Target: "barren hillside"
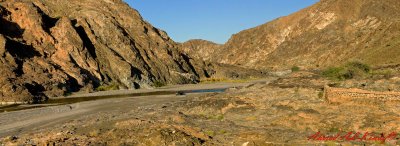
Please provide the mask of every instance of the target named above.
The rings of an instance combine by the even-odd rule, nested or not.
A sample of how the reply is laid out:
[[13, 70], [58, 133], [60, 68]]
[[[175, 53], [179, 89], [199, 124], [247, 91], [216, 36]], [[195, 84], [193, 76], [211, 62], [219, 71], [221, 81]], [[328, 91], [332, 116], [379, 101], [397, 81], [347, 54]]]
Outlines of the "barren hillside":
[[1, 22], [0, 33], [0, 71], [2, 75], [0, 79], [0, 101], [6, 102], [15, 101], [38, 101], [50, 96], [58, 96], [76, 91], [90, 91], [99, 86], [119, 86], [119, 88], [136, 88], [149, 87], [158, 84], [169, 84], [192, 83], [198, 82], [200, 76], [204, 74], [203, 70], [197, 73], [188, 56], [178, 51], [176, 43], [170, 39], [165, 32], [154, 27], [142, 19], [139, 13], [120, 0], [33, 0], [1, 0], [0, 5]]
[[212, 59], [216, 62], [242, 66], [250, 68], [287, 69], [293, 66], [299, 66], [305, 68], [314, 68], [330, 66], [346, 62], [350, 60], [359, 60], [372, 65], [398, 64], [400, 51], [400, 13], [398, 10], [400, 7], [400, 1], [396, 0], [386, 0], [382, 1], [372, 0], [322, 0], [314, 5], [288, 16], [280, 18], [257, 27], [240, 32], [236, 34], [223, 46], [213, 52], [211, 57], [205, 56]]

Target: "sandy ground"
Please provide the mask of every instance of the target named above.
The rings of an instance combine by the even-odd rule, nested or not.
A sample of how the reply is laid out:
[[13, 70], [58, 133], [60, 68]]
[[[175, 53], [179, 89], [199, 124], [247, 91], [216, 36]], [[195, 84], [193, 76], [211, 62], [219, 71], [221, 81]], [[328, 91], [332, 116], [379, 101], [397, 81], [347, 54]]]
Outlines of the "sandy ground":
[[[72, 104], [47, 107], [31, 109], [19, 111], [0, 113], [0, 138], [3, 137], [23, 134], [29, 132], [36, 131], [59, 124], [68, 123], [68, 121], [72, 121], [84, 116], [95, 115], [104, 112], [123, 113], [133, 108], [142, 107], [150, 105], [163, 105], [169, 103], [191, 98], [208, 93], [193, 93], [183, 96], [178, 96], [174, 94], [168, 95], [159, 95], [145, 96], [121, 98], [114, 98], [99, 100], [89, 101]], [[193, 90], [211, 89], [230, 88], [243, 87], [251, 85], [255, 83], [264, 82], [267, 80], [259, 80], [246, 83], [217, 83], [211, 84], [181, 85], [167, 86], [162, 88], [152, 89], [128, 90], [109, 91], [84, 94], [77, 94], [67, 97], [68, 98], [82, 97], [101, 96], [119, 95], [137, 93], [145, 93], [159, 91], [170, 91]]]

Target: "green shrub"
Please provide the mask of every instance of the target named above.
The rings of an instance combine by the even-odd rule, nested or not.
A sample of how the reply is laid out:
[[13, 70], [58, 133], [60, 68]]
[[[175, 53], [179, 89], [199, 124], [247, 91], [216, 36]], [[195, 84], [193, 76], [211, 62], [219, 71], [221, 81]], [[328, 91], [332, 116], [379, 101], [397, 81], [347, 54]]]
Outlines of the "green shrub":
[[154, 84], [152, 84], [156, 87], [161, 87], [165, 86], [165, 83], [164, 83], [160, 81], [154, 81]]
[[224, 119], [224, 115], [220, 114], [216, 114], [218, 115], [211, 115], [206, 118], [216, 120], [222, 121]]
[[363, 72], [364, 73], [369, 73], [371, 70], [370, 66], [361, 62], [357, 61], [352, 61], [354, 62], [350, 62], [346, 64], [346, 66], [347, 68], [359, 70]]
[[107, 84], [103, 85], [100, 86], [96, 88], [96, 91], [106, 91], [115, 90], [119, 90], [119, 85], [116, 83], [112, 83], [108, 85]]
[[363, 78], [367, 76], [368, 76], [371, 71], [370, 67], [367, 65], [357, 61], [353, 62], [350, 62], [342, 66], [338, 67], [331, 67], [323, 71], [322, 74], [325, 77], [335, 80], [344, 80], [356, 78]]
[[206, 134], [207, 136], [214, 137], [216, 135], [215, 131], [211, 130], [207, 130], [202, 133]]
[[395, 73], [396, 72], [390, 69], [382, 69], [380, 70], [375, 70], [370, 73], [374, 76], [381, 76], [385, 78], [390, 78], [394, 76]]
[[300, 71], [300, 67], [297, 66], [293, 66], [291, 69], [292, 72], [295, 72]]
[[343, 80], [347, 78], [350, 78], [350, 76], [346, 70], [344, 68], [340, 67], [331, 67], [327, 69], [322, 72], [322, 75], [325, 77], [332, 79], [339, 80]]
[[318, 96], [321, 100], [324, 96], [324, 91], [320, 91], [318, 94]]
[[73, 95], [72, 94], [72, 92], [64, 92], [63, 96], [66, 97]]

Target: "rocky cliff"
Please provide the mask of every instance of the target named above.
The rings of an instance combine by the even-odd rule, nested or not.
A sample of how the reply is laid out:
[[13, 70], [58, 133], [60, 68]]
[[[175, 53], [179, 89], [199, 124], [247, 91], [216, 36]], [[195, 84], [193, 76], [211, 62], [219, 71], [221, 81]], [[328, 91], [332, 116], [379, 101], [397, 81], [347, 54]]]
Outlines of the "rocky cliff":
[[228, 79], [241, 79], [258, 78], [262, 78], [268, 76], [268, 72], [264, 70], [254, 69], [245, 68], [240, 66], [235, 65], [225, 64], [214, 62], [214, 57], [219, 56], [214, 53], [221, 49], [222, 45], [210, 41], [198, 39], [193, 39], [195, 40], [190, 40], [186, 42], [179, 44], [178, 48], [187, 54], [192, 57], [190, 61], [195, 67], [195, 69], [200, 71], [202, 70], [205, 72], [201, 76], [203, 80]]
[[[90, 91], [99, 86], [115, 84], [122, 88], [139, 88], [152, 86], [156, 83], [167, 84], [196, 83], [205, 72], [200, 67], [192, 65], [189, 57], [177, 49], [177, 44], [171, 40], [165, 32], [154, 27], [142, 19], [139, 13], [120, 0], [0, 0], [0, 74], [0, 101], [6, 102], [21, 101], [39, 101], [51, 96], [57, 96], [76, 91]], [[196, 69], [200, 70], [197, 74]]]
[[250, 68], [285, 69], [295, 66], [299, 66], [303, 68], [318, 68], [325, 67], [342, 63], [352, 60], [358, 60], [373, 65], [385, 65], [398, 64], [400, 60], [400, 12], [400, 1], [396, 0], [354, 0], [350, 1], [346, 0], [322, 0], [312, 6], [285, 17], [280, 18], [257, 27], [240, 32], [236, 34], [223, 46], [219, 49], [215, 50], [212, 57], [214, 61], [234, 65], [238, 65]]
[[195, 40], [190, 40], [179, 45], [179, 49], [180, 47], [181, 49], [192, 57], [208, 61], [209, 60], [211, 60], [211, 57], [214, 56], [214, 52], [219, 49], [222, 45], [212, 42], [205, 40], [197, 39], [193, 39]]

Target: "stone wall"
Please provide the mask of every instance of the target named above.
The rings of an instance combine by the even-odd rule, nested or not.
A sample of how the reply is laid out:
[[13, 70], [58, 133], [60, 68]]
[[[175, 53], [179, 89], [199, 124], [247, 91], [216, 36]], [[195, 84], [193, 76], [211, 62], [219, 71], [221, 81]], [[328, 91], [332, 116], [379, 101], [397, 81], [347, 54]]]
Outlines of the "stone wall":
[[324, 88], [324, 97], [331, 103], [339, 103], [355, 101], [359, 101], [363, 100], [368, 101], [380, 101], [384, 102], [391, 101], [400, 101], [400, 92], [385, 92], [369, 91], [360, 89], [352, 88], [351, 89], [339, 88], [330, 87], [326, 85]]

